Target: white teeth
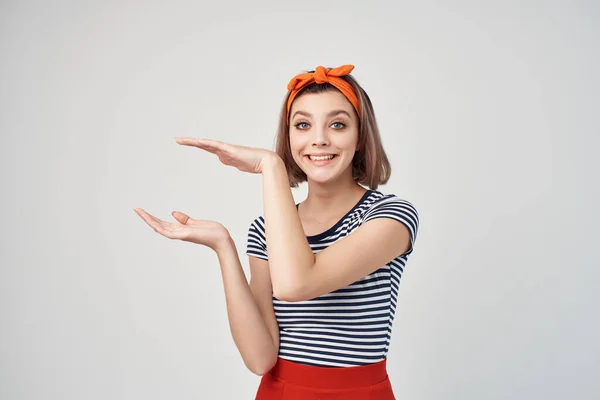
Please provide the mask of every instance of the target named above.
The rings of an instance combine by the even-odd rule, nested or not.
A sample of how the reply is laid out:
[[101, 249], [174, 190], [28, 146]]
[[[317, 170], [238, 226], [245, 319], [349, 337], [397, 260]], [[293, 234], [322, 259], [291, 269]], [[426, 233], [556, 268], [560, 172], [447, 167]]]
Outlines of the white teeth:
[[309, 158], [312, 160], [317, 161], [328, 160], [334, 158], [334, 155], [322, 156], [313, 156], [309, 155]]

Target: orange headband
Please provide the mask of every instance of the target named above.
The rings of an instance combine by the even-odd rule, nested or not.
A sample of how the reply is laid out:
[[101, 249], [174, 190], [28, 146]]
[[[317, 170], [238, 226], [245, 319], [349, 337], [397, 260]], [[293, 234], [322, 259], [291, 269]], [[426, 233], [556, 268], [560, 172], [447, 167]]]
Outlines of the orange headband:
[[347, 75], [354, 69], [354, 65], [343, 65], [329, 70], [322, 66], [316, 67], [315, 71], [311, 73], [306, 73], [298, 74], [288, 82], [287, 89], [291, 91], [287, 104], [287, 112], [286, 121], [289, 125], [289, 114], [293, 100], [302, 89], [308, 85], [314, 82], [318, 84], [329, 83], [338, 89], [351, 103], [359, 116], [359, 102], [351, 84], [339, 77]]

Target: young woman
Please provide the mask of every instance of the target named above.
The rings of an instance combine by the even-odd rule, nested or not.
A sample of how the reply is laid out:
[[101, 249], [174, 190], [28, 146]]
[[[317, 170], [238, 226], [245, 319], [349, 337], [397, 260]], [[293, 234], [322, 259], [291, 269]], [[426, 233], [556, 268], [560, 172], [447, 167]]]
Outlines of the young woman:
[[[275, 152], [205, 139], [177, 138], [178, 143], [199, 148], [217, 155], [221, 162], [245, 172], [262, 174], [264, 213], [250, 224], [247, 245], [251, 275], [249, 286], [227, 228], [214, 221], [195, 220], [180, 212], [172, 212], [177, 224], [162, 221], [139, 209], [135, 210], [155, 231], [169, 238], [184, 240], [212, 247], [219, 258], [225, 289], [228, 317], [233, 338], [247, 367], [262, 378], [256, 396], [256, 400], [335, 399], [395, 399], [386, 367], [400, 278], [416, 239], [419, 221], [416, 209], [410, 202], [376, 189], [389, 180], [391, 169], [381, 142], [371, 101], [366, 93], [351, 75], [352, 64], [331, 69], [320, 66], [314, 71], [297, 75], [288, 83], [288, 92], [282, 108]], [[295, 204], [290, 188], [307, 181], [309, 194], [303, 202]]]

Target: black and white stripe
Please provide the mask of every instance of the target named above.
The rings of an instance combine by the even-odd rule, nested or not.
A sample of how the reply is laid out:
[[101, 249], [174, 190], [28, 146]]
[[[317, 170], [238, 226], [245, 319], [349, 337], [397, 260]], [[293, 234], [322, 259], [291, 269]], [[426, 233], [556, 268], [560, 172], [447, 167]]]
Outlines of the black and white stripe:
[[[286, 302], [273, 297], [273, 304], [280, 331], [279, 357], [303, 364], [326, 367], [346, 367], [370, 364], [380, 361], [387, 357], [396, 307], [399, 284], [408, 256], [412, 253], [419, 222], [417, 211], [411, 203], [392, 194], [384, 194], [376, 190], [368, 190], [357, 204], [331, 228], [321, 234], [307, 237], [313, 252], [317, 253], [351, 233], [363, 223], [376, 218], [392, 218], [405, 225], [410, 233], [411, 246], [409, 250], [367, 276], [345, 287], [310, 300], [297, 302]], [[248, 232], [246, 255], [268, 260], [264, 219], [261, 215], [252, 222]]]

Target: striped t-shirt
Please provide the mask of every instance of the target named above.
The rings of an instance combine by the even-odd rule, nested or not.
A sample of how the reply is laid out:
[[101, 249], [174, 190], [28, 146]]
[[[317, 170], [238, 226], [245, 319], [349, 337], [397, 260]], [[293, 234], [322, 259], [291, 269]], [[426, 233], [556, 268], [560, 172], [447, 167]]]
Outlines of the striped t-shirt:
[[[417, 233], [419, 220], [417, 211], [411, 203], [392, 194], [384, 194], [377, 190], [367, 190], [357, 204], [333, 226], [320, 234], [306, 237], [315, 254], [338, 240], [343, 239], [365, 222], [377, 218], [392, 218], [405, 225], [410, 233], [411, 246], [408, 251], [361, 279], [345, 287], [309, 300], [296, 302], [282, 301], [273, 296], [274, 311], [279, 326], [280, 342], [278, 356], [287, 360], [308, 365], [327, 367], [348, 367], [375, 363], [386, 358], [389, 348], [400, 280], [408, 257], [412, 252]], [[251, 223], [248, 234], [246, 255], [268, 260], [266, 245], [264, 217], [260, 216]]]

